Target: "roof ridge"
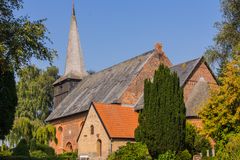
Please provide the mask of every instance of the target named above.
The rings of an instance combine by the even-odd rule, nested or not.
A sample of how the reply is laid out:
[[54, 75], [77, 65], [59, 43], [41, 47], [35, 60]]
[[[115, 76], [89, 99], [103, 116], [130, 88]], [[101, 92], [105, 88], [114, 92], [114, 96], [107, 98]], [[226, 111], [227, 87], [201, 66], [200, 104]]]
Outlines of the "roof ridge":
[[[94, 75], [104, 71], [107, 70], [114, 68], [114, 67], [119, 65], [130, 61], [140, 57], [143, 56], [144, 56], [153, 52], [154, 50], [155, 49], [148, 51], [136, 56], [131, 58], [118, 63], [106, 68], [99, 71], [91, 75]], [[90, 74], [89, 76], [91, 76]], [[86, 77], [88, 77], [87, 75]]]
[[202, 59], [203, 56], [200, 57], [196, 58], [194, 58], [194, 59], [183, 62], [173, 65], [168, 68], [171, 68], [179, 65], [183, 65], [182, 64], [194, 61]]

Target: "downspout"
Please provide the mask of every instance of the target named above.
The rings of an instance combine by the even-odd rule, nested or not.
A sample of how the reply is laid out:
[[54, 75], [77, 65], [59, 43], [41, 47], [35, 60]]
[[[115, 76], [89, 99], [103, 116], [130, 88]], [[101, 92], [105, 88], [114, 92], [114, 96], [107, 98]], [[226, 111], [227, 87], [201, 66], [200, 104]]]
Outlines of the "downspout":
[[110, 155], [112, 152], [112, 137], [110, 140]]

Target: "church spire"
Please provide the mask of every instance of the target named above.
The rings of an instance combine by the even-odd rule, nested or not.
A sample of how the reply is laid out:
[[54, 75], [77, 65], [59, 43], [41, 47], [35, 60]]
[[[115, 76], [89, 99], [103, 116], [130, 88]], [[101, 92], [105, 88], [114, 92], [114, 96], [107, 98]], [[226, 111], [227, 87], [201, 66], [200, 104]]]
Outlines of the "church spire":
[[[67, 56], [66, 60], [64, 76], [68, 75], [69, 77], [69, 74], [77, 76], [80, 78], [82, 78], [87, 75], [87, 74], [84, 67], [83, 54], [80, 44], [80, 40], [78, 30], [75, 12], [74, 5], [74, 1], [72, 1], [72, 12], [70, 28], [69, 35], [67, 51]], [[69, 78], [71, 78], [70, 76]]]

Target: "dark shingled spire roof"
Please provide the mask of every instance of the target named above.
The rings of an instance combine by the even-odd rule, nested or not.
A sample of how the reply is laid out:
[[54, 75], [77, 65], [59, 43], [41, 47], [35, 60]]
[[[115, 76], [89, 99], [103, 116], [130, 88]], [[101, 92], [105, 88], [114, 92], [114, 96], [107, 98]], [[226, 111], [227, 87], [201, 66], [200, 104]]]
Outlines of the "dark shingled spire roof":
[[[179, 78], [180, 82], [180, 86], [184, 86], [187, 80], [188, 79], [195, 68], [203, 58], [196, 58], [198, 59], [194, 59], [180, 64], [175, 65], [169, 68], [172, 72], [176, 72]], [[144, 99], [143, 94], [139, 99], [139, 100], [136, 105], [135, 108], [135, 110], [140, 110], [144, 108]]]
[[134, 77], [138, 74], [149, 57], [153, 55], [154, 51], [153, 50], [133, 58], [96, 73], [95, 74], [84, 77], [77, 87], [63, 100], [49, 116], [45, 121], [51, 121], [63, 117], [86, 111], [89, 109], [91, 102], [113, 103], [118, 101], [124, 91]]

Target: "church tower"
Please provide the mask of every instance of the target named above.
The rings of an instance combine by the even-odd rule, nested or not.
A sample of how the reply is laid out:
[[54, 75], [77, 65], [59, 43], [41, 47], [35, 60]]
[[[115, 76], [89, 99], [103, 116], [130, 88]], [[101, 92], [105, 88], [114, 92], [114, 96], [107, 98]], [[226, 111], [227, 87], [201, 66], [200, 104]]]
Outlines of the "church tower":
[[84, 67], [83, 54], [80, 43], [80, 41], [77, 24], [74, 6], [74, 2], [72, 5], [72, 11], [70, 27], [68, 43], [67, 52], [64, 75], [61, 77], [53, 84], [54, 88], [54, 108], [56, 108], [61, 101], [74, 89], [77, 85], [87, 74]]

